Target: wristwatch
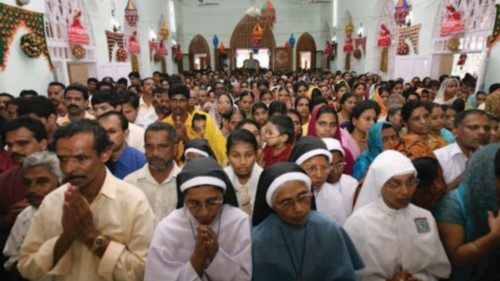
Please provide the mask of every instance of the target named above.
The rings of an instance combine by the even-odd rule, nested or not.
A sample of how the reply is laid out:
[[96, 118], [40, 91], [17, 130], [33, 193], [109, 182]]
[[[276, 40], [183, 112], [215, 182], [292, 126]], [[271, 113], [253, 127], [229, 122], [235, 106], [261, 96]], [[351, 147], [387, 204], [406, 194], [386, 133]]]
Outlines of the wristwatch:
[[100, 235], [98, 236], [97, 236], [93, 243], [93, 244], [90, 250], [92, 251], [90, 252], [94, 252], [98, 249], [103, 245], [106, 238], [104, 236]]

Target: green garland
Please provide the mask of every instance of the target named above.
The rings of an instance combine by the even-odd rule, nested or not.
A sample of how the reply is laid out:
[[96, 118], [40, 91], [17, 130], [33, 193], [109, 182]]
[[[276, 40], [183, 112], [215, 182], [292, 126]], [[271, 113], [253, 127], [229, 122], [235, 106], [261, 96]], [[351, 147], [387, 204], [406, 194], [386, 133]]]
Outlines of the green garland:
[[25, 10], [24, 9], [0, 3], [0, 71], [6, 69], [6, 58], [9, 52], [13, 38], [18, 29], [24, 25], [39, 38], [41, 54], [45, 56], [51, 68], [52, 68], [44, 32], [44, 14]]
[[21, 48], [26, 55], [30, 58], [37, 58], [41, 55], [42, 51], [40, 47], [42, 45], [41, 41], [43, 40], [33, 33], [27, 33], [21, 37]]

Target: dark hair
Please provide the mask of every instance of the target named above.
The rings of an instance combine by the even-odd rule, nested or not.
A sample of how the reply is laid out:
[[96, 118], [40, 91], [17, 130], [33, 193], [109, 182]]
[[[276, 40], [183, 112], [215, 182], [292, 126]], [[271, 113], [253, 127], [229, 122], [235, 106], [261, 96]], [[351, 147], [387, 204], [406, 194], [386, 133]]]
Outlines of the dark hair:
[[94, 120], [84, 119], [80, 119], [73, 121], [64, 126], [58, 128], [54, 135], [54, 142], [57, 147], [57, 144], [60, 139], [73, 137], [75, 135], [79, 133], [83, 133], [92, 134], [94, 139], [93, 147], [96, 153], [100, 154], [111, 146], [111, 142], [108, 137], [104, 128], [98, 124], [98, 122]]
[[354, 94], [350, 92], [346, 92], [342, 97], [340, 100], [340, 104], [343, 105], [348, 99], [352, 97], [356, 97], [355, 94]]
[[364, 112], [371, 109], [375, 111], [377, 117], [380, 113], [380, 108], [377, 103], [372, 100], [364, 100], [359, 103], [353, 108], [349, 114], [349, 121], [350, 121], [347, 128], [349, 132], [353, 132], [355, 127], [353, 123], [353, 119], [358, 119], [361, 115]]
[[344, 87], [349, 88], [347, 84], [344, 82], [340, 82], [338, 83], [334, 86], [334, 90], [336, 94], [342, 87]]
[[93, 107], [99, 104], [107, 103], [112, 106], [115, 107], [120, 104], [120, 100], [115, 90], [111, 89], [112, 90], [106, 90], [102, 92], [99, 92], [92, 96], [91, 103]]
[[327, 99], [325, 97], [321, 96], [317, 96], [313, 98], [312, 98], [309, 103], [308, 107], [311, 114], [315, 106], [323, 103], [323, 104], [327, 105], [328, 103]]
[[268, 94], [272, 96], [272, 93], [270, 91], [266, 90], [262, 90], [259, 94], [259, 100], [262, 100], [264, 95]]
[[10, 99], [14, 99], [15, 97], [8, 93], [4, 92], [5, 93], [0, 93], [0, 97], [9, 97]]
[[417, 171], [417, 177], [420, 181], [418, 187], [425, 191], [430, 191], [431, 187], [437, 176], [438, 172], [439, 162], [435, 158], [429, 157], [421, 157], [411, 160], [414, 166]]
[[192, 120], [192, 127], [194, 127], [195, 122], [198, 121], [205, 121], [207, 120], [207, 116], [203, 114], [195, 113], [194, 114]]
[[130, 91], [126, 91], [125, 93], [120, 95], [120, 104], [130, 104], [133, 108], [137, 109], [139, 106], [139, 98], [134, 92]]
[[0, 143], [1, 147], [4, 147], [5, 145], [5, 141], [6, 125], [7, 121], [4, 117], [0, 116]]
[[182, 95], [188, 99], [189, 99], [190, 95], [190, 91], [185, 85], [179, 84], [175, 84], [170, 87], [168, 91], [169, 98], [172, 98], [173, 96], [181, 94]]
[[257, 129], [260, 130], [260, 127], [256, 121], [252, 119], [247, 118], [245, 119], [244, 119], [239, 122], [238, 123], [235, 129], [237, 130], [242, 128], [245, 124], [251, 124], [255, 126], [256, 126]]
[[365, 83], [359, 82], [355, 82], [353, 85], [352, 89], [353, 91], [358, 87], [362, 85], [364, 88], [366, 92], [367, 87]]
[[294, 140], [294, 130], [293, 123], [292, 119], [288, 116], [281, 114], [277, 114], [272, 116], [269, 120], [269, 122], [270, 122], [276, 126], [279, 133], [282, 134], [286, 134], [288, 137], [286, 143], [291, 144]]
[[54, 106], [50, 100], [44, 96], [36, 96], [22, 101], [21, 102], [21, 106], [17, 107], [17, 112], [18, 116], [33, 114], [41, 118], [48, 118], [52, 114], [57, 115], [56, 110]]
[[249, 96], [253, 99], [251, 100], [255, 100], [253, 94], [249, 91], [245, 90], [241, 92], [239, 97], [239, 101], [241, 101], [244, 97]]
[[88, 83], [92, 82], [97, 84], [98, 82], [98, 80], [96, 78], [92, 77], [87, 79], [87, 83]]
[[299, 81], [293, 84], [293, 89], [295, 93], [297, 93], [299, 88], [302, 86], [304, 86], [306, 88], [306, 92], [308, 87], [307, 84], [303, 81]]
[[316, 118], [317, 121], [319, 119], [321, 115], [325, 114], [330, 113], [334, 115], [337, 121], [338, 121], [338, 117], [337, 113], [334, 108], [333, 108], [329, 106], [322, 106], [318, 111]]
[[119, 78], [117, 81], [117, 84], [124, 84], [126, 88], [128, 84], [128, 80], [126, 78], [122, 77], [123, 78]]
[[114, 85], [111, 83], [103, 80], [103, 81], [98, 82], [96, 86], [96, 89], [99, 91], [104, 91], [100, 89], [103, 87], [109, 87], [111, 89], [115, 89]]
[[408, 122], [413, 111], [418, 108], [423, 107], [427, 110], [428, 110], [426, 106], [425, 102], [424, 102], [420, 100], [412, 100], [414, 101], [409, 101], [404, 104], [401, 111], [401, 115], [404, 122], [406, 123]]
[[298, 96], [295, 98], [294, 107], [294, 108], [298, 108], [297, 107], [299, 103], [302, 99], [306, 99], [308, 101], [308, 105], [310, 101], [306, 96]]
[[109, 117], [116, 116], [119, 120], [121, 124], [121, 127], [123, 131], [127, 130], [129, 126], [128, 125], [128, 121], [124, 115], [122, 114], [124, 113], [113, 111], [109, 111], [105, 113], [99, 116], [100, 117], [96, 120], [98, 121], [109, 118]]
[[144, 139], [146, 139], [146, 134], [149, 132], [156, 132], [163, 131], [167, 132], [169, 142], [174, 143], [178, 143], [179, 139], [177, 134], [177, 130], [171, 125], [163, 122], [155, 122], [151, 124], [145, 129]]
[[33, 97], [38, 96], [38, 93], [34, 90], [22, 90], [19, 95], [20, 97], [24, 98], [28, 96], [32, 96]]
[[74, 83], [72, 84], [71, 84], [67, 87], [66, 88], [64, 92], [64, 97], [66, 97], [68, 92], [72, 90], [77, 91], [81, 93], [85, 101], [89, 99], [89, 95], [88, 90], [85, 86], [79, 83]]
[[495, 84], [491, 84], [488, 90], [489, 94], [490, 94], [494, 92], [499, 89], [500, 89], [500, 83], [493, 83]]
[[470, 115], [479, 115], [488, 117], [488, 115], [485, 111], [477, 109], [470, 109], [461, 112], [457, 114], [454, 120], [453, 126], [456, 128], [459, 128], [465, 118]]
[[273, 116], [273, 115], [278, 113], [282, 114], [286, 114], [287, 107], [285, 103], [281, 101], [273, 101], [269, 106], [269, 116]]
[[301, 117], [298, 111], [294, 108], [289, 108], [291, 109], [287, 109], [286, 114], [295, 114], [299, 119], [300, 121]]
[[264, 86], [267, 88], [269, 88], [269, 82], [267, 80], [261, 79], [257, 81], [257, 87]]
[[158, 86], [154, 88], [152, 93], [154, 94], [152, 95], [157, 94], [168, 94], [168, 93], [167, 89], [161, 86]]
[[437, 80], [431, 80], [428, 85], [428, 88], [430, 88], [434, 86], [439, 87], [440, 87], [440, 82]]
[[12, 131], [17, 130], [21, 128], [25, 128], [32, 132], [34, 138], [38, 141], [40, 141], [47, 138], [47, 133], [45, 127], [42, 122], [36, 119], [27, 116], [23, 116], [10, 120], [5, 126], [5, 134]]
[[268, 108], [266, 104], [262, 102], [259, 101], [259, 102], [254, 103], [252, 106], [252, 116], [254, 115], [257, 109], [263, 109], [267, 112], [268, 112]]
[[106, 77], [103, 77], [101, 81], [103, 82], [112, 83], [110, 84], [114, 83], [114, 79], [113, 78], [109, 76], [104, 76]]
[[450, 107], [458, 113], [463, 112], [465, 109], [465, 101], [459, 98], [456, 98], [452, 103]]
[[398, 104], [394, 105], [393, 105], [388, 108], [387, 118], [386, 120], [390, 119], [388, 118], [394, 115], [398, 112], [402, 110], [402, 106]]
[[243, 129], [237, 129], [230, 134], [227, 140], [226, 147], [226, 151], [228, 155], [232, 147], [235, 143], [241, 143], [241, 142], [250, 144], [255, 151], [259, 150], [258, 149], [258, 145], [257, 141], [255, 137], [252, 133], [247, 130]]
[[413, 95], [417, 97], [417, 99], [421, 100], [420, 99], [420, 95], [417, 94], [415, 90], [415, 88], [411, 87], [403, 91], [403, 96], [407, 101], [411, 95]]
[[129, 80], [131, 78], [135, 78], [140, 79], [140, 75], [139, 72], [135, 71], [133, 71], [129, 73], [128, 76]]
[[311, 94], [311, 99], [313, 99], [317, 97], [322, 97], [322, 95], [321, 90], [317, 88], [313, 88]]
[[439, 104], [432, 102], [426, 102], [425, 105], [430, 114], [432, 114], [433, 109], [437, 107], [441, 108], [442, 110], [442, 106]]
[[[51, 81], [48, 85], [48, 87], [55, 86], [57, 86], [62, 87], [60, 88], [64, 90], [65, 89], [65, 85], [60, 82], [54, 81], [52, 83]], [[91, 79], [90, 77], [89, 79]]]

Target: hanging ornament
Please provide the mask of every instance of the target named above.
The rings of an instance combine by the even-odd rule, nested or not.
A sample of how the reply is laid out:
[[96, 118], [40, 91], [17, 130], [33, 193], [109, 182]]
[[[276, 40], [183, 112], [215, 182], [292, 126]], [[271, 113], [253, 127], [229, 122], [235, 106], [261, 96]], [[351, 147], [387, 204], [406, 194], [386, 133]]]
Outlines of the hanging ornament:
[[465, 27], [462, 21], [462, 16], [460, 12], [456, 10], [456, 8], [450, 3], [446, 5], [446, 14], [447, 14], [443, 19], [441, 27], [441, 36], [446, 36], [450, 34], [460, 33], [460, 32], [464, 31]]
[[80, 60], [84, 58], [86, 54], [86, 50], [80, 45], [74, 45], [72, 49], [72, 55], [76, 58], [74, 59]]
[[397, 54], [400, 55], [408, 55], [409, 53], [409, 45], [404, 41], [403, 41], [399, 43], [397, 49]]
[[23, 6], [29, 4], [31, 0], [16, 0], [16, 4], [19, 6]]
[[131, 54], [131, 65], [132, 71], [139, 71], [139, 63], [138, 56], [135, 54]]
[[125, 49], [126, 48], [121, 47], [117, 49], [116, 54], [116, 60], [120, 62], [125, 62], [126, 60], [128, 55]]
[[136, 27], [137, 25], [138, 19], [139, 17], [138, 12], [133, 1], [134, 0], [128, 0], [127, 5], [125, 9], [125, 18], [130, 27]]
[[161, 57], [162, 55], [162, 57], [167, 55], [168, 53], [168, 52], [165, 46], [164, 45], [163, 41], [160, 41], [158, 45], [157, 52]]
[[224, 54], [226, 51], [226, 49], [223, 43], [222, 42], [220, 46], [219, 46], [218, 50], [220, 54]]
[[458, 51], [460, 44], [460, 40], [457, 38], [452, 38], [447, 41], [447, 47], [450, 51], [454, 52]]
[[265, 3], [261, 9], [261, 15], [259, 20], [262, 25], [264, 29], [272, 29], [274, 24], [276, 21], [276, 12], [270, 0], [266, 0], [266, 2]]
[[162, 23], [159, 33], [161, 41], [162, 40], [167, 40], [169, 35], [169, 29], [166, 23], [164, 23], [163, 25]]
[[219, 41], [219, 37], [218, 39], [217, 35], [214, 35], [212, 42], [215, 50], [216, 49], [218, 48]]
[[461, 54], [459, 57], [459, 58], [457, 62], [457, 66], [459, 66], [460, 70], [462, 70], [466, 62], [467, 58], [467, 54]]
[[42, 53], [42, 44], [43, 44], [41, 40], [36, 34], [32, 33], [27, 33], [22, 36], [21, 39], [20, 43], [22, 51], [30, 58], [38, 58]]
[[129, 42], [128, 46], [129, 48], [129, 52], [132, 54], [136, 54], [140, 53], [140, 48], [139, 44], [137, 40], [137, 31], [134, 31], [130, 37], [129, 38]]
[[395, 12], [394, 15], [395, 20], [399, 27], [400, 26], [405, 25], [406, 21], [406, 17], [407, 17], [412, 8], [412, 6], [405, 0], [398, 0], [398, 2], [395, 8]]
[[386, 73], [388, 72], [388, 68], [389, 62], [388, 64], [389, 58], [388, 60], [389, 47], [383, 47], [381, 53], [381, 57], [379, 69], [383, 72]]
[[256, 23], [256, 24], [253, 29], [252, 36], [253, 41], [256, 41], [260, 43], [260, 41], [262, 38], [263, 34], [263, 30], [259, 23]]
[[294, 47], [296, 42], [296, 40], [293, 34], [291, 34], [289, 38], [288, 42], [293, 50]]
[[359, 60], [360, 58], [361, 60], [362, 54], [361, 49], [358, 47], [356, 47], [353, 52], [353, 57]]
[[377, 46], [379, 47], [390, 46], [391, 44], [391, 34], [386, 25], [384, 24], [383, 23], [380, 27], [379, 37], [377, 41]]
[[85, 45], [89, 43], [89, 37], [82, 24], [81, 23], [81, 11], [77, 10], [74, 16], [73, 17], [72, 22], [68, 29], [68, 40], [70, 44], [77, 45]]
[[[405, 43], [406, 38], [409, 38], [413, 48], [414, 53], [418, 55], [418, 50], [419, 34], [421, 26], [421, 24], [417, 24], [419, 25], [413, 25], [409, 27], [403, 27], [399, 28], [398, 35], [399, 33], [398, 44], [398, 51], [399, 49], [403, 55], [406, 51], [405, 50], [405, 44], [409, 48], [408, 44]], [[407, 55], [409, 53], [409, 49], [408, 51]]]

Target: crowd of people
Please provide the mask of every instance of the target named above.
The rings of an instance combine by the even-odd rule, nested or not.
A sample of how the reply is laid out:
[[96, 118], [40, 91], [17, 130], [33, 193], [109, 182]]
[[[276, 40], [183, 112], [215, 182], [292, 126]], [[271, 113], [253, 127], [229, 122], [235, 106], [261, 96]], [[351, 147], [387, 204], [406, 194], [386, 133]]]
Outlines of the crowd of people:
[[88, 79], [87, 85], [53, 82], [48, 85], [46, 94], [27, 89], [18, 94], [0, 93], [0, 246], [3, 251], [0, 280], [259, 280], [387, 280], [391, 281], [462, 280], [500, 280], [500, 129], [500, 83], [492, 84], [487, 92], [477, 91], [475, 78], [468, 74], [463, 78], [444, 75], [435, 80], [428, 77], [384, 81], [374, 73], [358, 74], [353, 72], [301, 71], [283, 73], [264, 70], [186, 72], [175, 76], [156, 72], [142, 80], [138, 71], [116, 81], [109, 77]]

